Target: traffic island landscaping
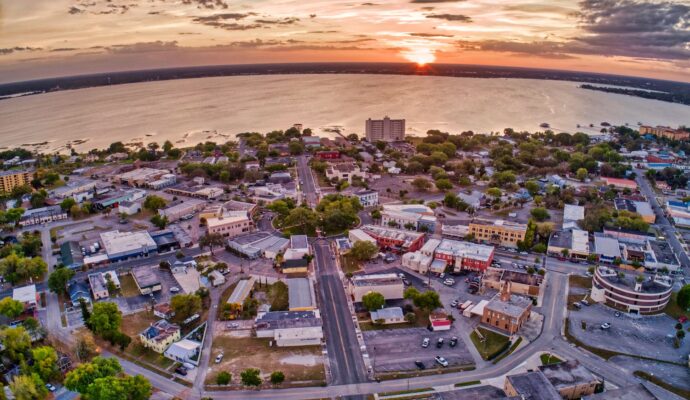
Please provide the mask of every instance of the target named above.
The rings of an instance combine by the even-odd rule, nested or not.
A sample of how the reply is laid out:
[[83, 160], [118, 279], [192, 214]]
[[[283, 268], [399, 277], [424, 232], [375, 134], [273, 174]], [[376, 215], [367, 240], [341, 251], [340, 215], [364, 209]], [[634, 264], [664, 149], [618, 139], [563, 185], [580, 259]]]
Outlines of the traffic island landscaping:
[[[270, 378], [271, 373], [279, 371], [285, 375], [285, 381], [279, 386], [283, 387], [296, 386], [314, 386], [325, 384], [325, 373], [321, 346], [285, 347], [276, 347], [269, 339], [255, 338], [237, 338], [220, 335], [214, 338], [210, 364], [205, 384], [212, 390], [224, 390], [239, 389], [241, 385], [240, 374], [250, 368], [258, 368], [263, 382], [261, 387], [266, 388], [271, 387]], [[223, 371], [231, 374], [231, 379], [228, 385], [217, 385], [218, 374]], [[215, 357], [222, 352], [223, 357], [220, 363], [215, 364]]]
[[491, 360], [507, 349], [510, 345], [509, 337], [484, 328], [478, 327], [470, 334], [470, 339], [484, 360]]
[[561, 362], [562, 362], [562, 360], [555, 356], [549, 353], [545, 353], [540, 355], [540, 358], [542, 365], [546, 365], [557, 364]]

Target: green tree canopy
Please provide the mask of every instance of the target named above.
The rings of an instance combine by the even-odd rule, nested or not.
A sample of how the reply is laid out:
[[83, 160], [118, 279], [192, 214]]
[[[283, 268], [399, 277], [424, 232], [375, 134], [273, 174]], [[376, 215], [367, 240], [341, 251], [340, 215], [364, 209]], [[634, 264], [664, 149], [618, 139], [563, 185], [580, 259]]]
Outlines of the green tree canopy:
[[155, 195], [150, 195], [148, 196], [147, 196], [143, 204], [144, 208], [145, 208], [154, 212], [156, 212], [167, 204], [166, 200], [159, 196]]
[[201, 298], [195, 294], [179, 294], [172, 297], [170, 301], [170, 305], [175, 314], [175, 319], [182, 321], [196, 313], [201, 312], [202, 303]]
[[373, 243], [368, 241], [360, 240], [355, 243], [352, 247], [349, 252], [354, 258], [360, 261], [370, 260], [377, 254], [379, 250], [377, 245]]
[[261, 385], [262, 381], [260, 374], [260, 370], [253, 368], [249, 368], [243, 371], [242, 371], [240, 375], [242, 384], [245, 386], [257, 386]]
[[411, 184], [414, 187], [419, 191], [424, 191], [428, 190], [431, 186], [431, 183], [426, 179], [422, 177], [418, 177], [413, 180]]
[[678, 293], [676, 299], [678, 306], [682, 309], [687, 311], [690, 307], [690, 284], [686, 285], [684, 285]]
[[93, 305], [93, 309], [90, 317], [88, 321], [88, 325], [93, 332], [97, 335], [102, 336], [116, 332], [119, 330], [122, 320], [122, 316], [116, 304], [112, 302], [97, 302]]
[[59, 376], [60, 372], [57, 365], [58, 357], [57, 352], [52, 347], [46, 346], [42, 346], [32, 349], [32, 356], [34, 363], [32, 367], [33, 371], [39, 375], [43, 381], [50, 381]]
[[122, 368], [117, 359], [113, 357], [108, 358], [97, 356], [91, 362], [81, 364], [67, 374], [64, 381], [65, 387], [70, 390], [83, 394], [87, 393], [89, 386], [97, 379], [116, 376], [122, 372]]
[[48, 279], [48, 288], [53, 292], [57, 294], [67, 294], [67, 284], [74, 275], [76, 273], [71, 269], [63, 267], [54, 270], [50, 275]]
[[540, 222], [544, 221], [550, 218], [550, 216], [548, 212], [545, 208], [541, 207], [534, 207], [530, 212], [531, 216], [536, 220]]
[[380, 293], [376, 292], [369, 292], [362, 297], [362, 304], [369, 312], [381, 309], [385, 304], [385, 300], [384, 296]]
[[18, 361], [26, 358], [31, 347], [31, 337], [21, 325], [16, 327], [7, 327], [0, 331], [0, 343], [2, 343], [5, 348], [4, 353], [11, 361]]
[[277, 385], [281, 384], [285, 379], [285, 376], [283, 372], [279, 371], [274, 371], [270, 376], [270, 380], [272, 384]]
[[4, 297], [0, 302], [0, 314], [1, 314], [9, 318], [15, 318], [21, 314], [24, 310], [24, 305], [19, 301], [15, 300], [10, 297]]
[[10, 388], [15, 397], [16, 400], [41, 400], [45, 399], [48, 393], [43, 381], [35, 374], [29, 375], [16, 375], [10, 384]]

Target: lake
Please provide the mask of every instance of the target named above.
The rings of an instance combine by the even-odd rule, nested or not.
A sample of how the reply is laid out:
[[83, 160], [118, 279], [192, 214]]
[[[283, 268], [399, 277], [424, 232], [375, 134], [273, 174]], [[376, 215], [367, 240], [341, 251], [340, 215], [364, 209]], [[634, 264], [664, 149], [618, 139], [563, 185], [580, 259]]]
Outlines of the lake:
[[690, 106], [581, 89], [576, 82], [516, 79], [486, 79], [420, 76], [323, 74], [319, 75], [277, 75], [204, 78], [140, 83], [55, 92], [0, 101], [0, 147], [34, 144], [33, 148], [45, 151], [63, 150], [67, 143], [76, 140], [87, 141], [74, 147], [80, 150], [106, 147], [114, 141], [142, 142], [171, 140], [181, 147], [208, 140], [220, 142], [231, 139], [235, 134], [248, 131], [264, 132], [288, 128], [296, 123], [312, 128], [316, 134], [333, 137], [332, 128], [340, 128], [343, 133], [363, 134], [365, 118], [406, 118], [408, 135], [422, 135], [431, 128], [456, 133], [469, 130], [479, 133], [499, 132], [508, 127], [518, 130], [537, 131], [545, 121], [556, 131], [598, 133], [599, 127], [589, 128], [590, 123], [598, 126], [601, 122], [676, 126], [690, 123]]

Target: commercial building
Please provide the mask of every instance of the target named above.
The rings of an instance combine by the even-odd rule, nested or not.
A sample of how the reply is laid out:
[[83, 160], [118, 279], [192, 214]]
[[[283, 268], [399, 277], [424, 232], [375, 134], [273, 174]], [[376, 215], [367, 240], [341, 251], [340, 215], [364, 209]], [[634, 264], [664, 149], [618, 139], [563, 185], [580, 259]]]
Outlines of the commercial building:
[[16, 187], [24, 185], [29, 185], [34, 178], [34, 171], [24, 170], [10, 170], [6, 171], [0, 171], [0, 193], [10, 193]]
[[259, 315], [255, 321], [254, 329], [258, 338], [273, 338], [277, 346], [282, 347], [316, 345], [320, 345], [323, 338], [322, 322], [318, 310], [310, 311], [289, 311], [267, 312]]
[[620, 260], [622, 256], [618, 239], [604, 235], [606, 234], [595, 233], [594, 238], [594, 252], [598, 257], [600, 262], [609, 263], [613, 263], [616, 259]]
[[419, 231], [434, 232], [437, 220], [432, 209], [426, 206], [417, 204], [397, 204], [393, 205], [384, 205], [381, 214], [381, 225], [386, 226], [392, 226], [398, 228], [413, 229]]
[[67, 219], [68, 215], [58, 204], [54, 206], [48, 206], [26, 210], [19, 220], [19, 225], [23, 227], [47, 223], [55, 221]]
[[224, 190], [218, 187], [201, 185], [192, 186], [180, 184], [175, 186], [166, 188], [164, 192], [177, 196], [181, 196], [209, 200], [215, 199], [224, 194]]
[[259, 206], [254, 203], [246, 202], [235, 200], [231, 200], [223, 204], [222, 209], [229, 211], [243, 211], [247, 213], [250, 217], [254, 217], [259, 210]]
[[372, 243], [377, 244], [377, 241], [371, 236], [362, 230], [360, 229], [351, 229], [348, 233], [348, 238], [350, 242], [354, 245], [356, 243], [360, 241], [367, 241]]
[[119, 204], [125, 202], [133, 202], [140, 199], [144, 198], [146, 195], [146, 191], [141, 189], [132, 189], [125, 191], [119, 191], [110, 193], [105, 197], [96, 199], [92, 202], [94, 207], [97, 209], [102, 210], [109, 207], [119, 207]]
[[209, 218], [206, 220], [207, 230], [209, 234], [219, 234], [225, 237], [235, 237], [253, 231], [255, 228], [254, 222], [245, 211], [226, 211], [222, 216]]
[[63, 243], [60, 247], [61, 261], [64, 266], [71, 269], [81, 269], [84, 265], [84, 256], [81, 251], [81, 248], [78, 242], [74, 241], [68, 241]]
[[117, 210], [118, 214], [133, 215], [141, 211], [142, 210], [142, 206], [141, 202], [123, 201], [119, 203]]
[[161, 291], [161, 284], [160, 280], [157, 275], [153, 270], [153, 267], [149, 266], [142, 266], [140, 267], [134, 268], [130, 271], [132, 275], [139, 291], [142, 295], [147, 295], [157, 291]]
[[633, 313], [648, 314], [661, 312], [669, 302], [671, 296], [673, 283], [669, 277], [658, 275], [651, 277], [634, 274], [629, 271], [622, 273], [612, 268], [599, 266], [594, 273], [592, 284], [591, 298], [595, 301]]
[[367, 207], [376, 206], [379, 204], [379, 196], [377, 190], [361, 190], [354, 193], [353, 195], [358, 198], [360, 203], [363, 207]]
[[587, 231], [572, 228], [553, 232], [550, 236], [547, 249], [547, 254], [558, 257], [568, 257], [574, 259], [579, 259], [584, 260], [588, 258], [590, 254], [589, 235]]
[[93, 298], [95, 300], [103, 299], [109, 297], [109, 293], [106, 284], [106, 282], [101, 273], [92, 273], [88, 275], [88, 279]]
[[115, 176], [114, 180], [119, 183], [128, 185], [134, 187], [148, 187], [149, 182], [155, 182], [165, 175], [170, 174], [171, 171], [165, 170], [142, 167]]
[[374, 292], [382, 294], [386, 300], [394, 300], [403, 298], [404, 286], [402, 279], [397, 275], [393, 273], [378, 274], [358, 275], [352, 277], [350, 281], [350, 294], [353, 298], [355, 302], [361, 302], [363, 296], [369, 293]]
[[540, 366], [539, 369], [553, 386], [559, 393], [563, 399], [572, 400], [580, 399], [581, 397], [594, 394], [596, 389], [603, 383], [576, 360], [569, 360], [553, 364]]
[[527, 225], [501, 220], [495, 220], [475, 219], [470, 222], [469, 229], [469, 234], [472, 234], [478, 240], [507, 247], [517, 247], [517, 242], [524, 240], [527, 229]]
[[359, 166], [353, 162], [347, 163], [336, 163], [338, 164], [329, 163], [326, 169], [325, 174], [330, 181], [335, 179], [339, 181], [345, 180], [349, 183], [352, 183], [352, 178], [357, 176], [365, 180], [367, 176], [365, 172], [361, 170]]
[[256, 280], [252, 277], [248, 279], [243, 279], [239, 281], [227, 301], [227, 304], [229, 304], [231, 309], [231, 318], [236, 317], [242, 311], [244, 302], [249, 296], [253, 288], [255, 281]]
[[121, 232], [117, 230], [101, 233], [100, 238], [108, 258], [112, 262], [138, 257], [145, 257], [157, 250], [157, 245], [150, 234], [146, 231]]
[[154, 190], [158, 190], [175, 185], [177, 182], [175, 174], [164, 174], [159, 178], [155, 180], [151, 181], [146, 184], [147, 187]]
[[39, 298], [37, 292], [35, 283], [34, 285], [28, 285], [26, 286], [13, 288], [12, 300], [21, 302], [24, 306], [24, 310], [31, 310], [37, 308]]
[[[402, 266], [417, 272], [421, 274], [426, 274], [433, 260], [433, 256], [429, 256], [425, 255], [420, 251], [413, 252], [408, 252], [402, 255]], [[425, 246], [433, 240], [437, 239], [430, 239], [425, 245]]]
[[[616, 389], [610, 389], [603, 392], [582, 397], [582, 400], [673, 400], [669, 398], [669, 392], [662, 389], [660, 390], [658, 386], [643, 381], [642, 383], [638, 383], [628, 386], [621, 387]], [[673, 399], [683, 399], [676, 395]]]
[[315, 295], [312, 283], [308, 278], [292, 278], [286, 280], [288, 288], [289, 311], [308, 311], [316, 309]]
[[616, 178], [606, 177], [602, 177], [602, 180], [606, 186], [612, 186], [615, 188], [624, 189], [637, 190], [638, 186], [634, 180]]
[[494, 247], [475, 243], [446, 239], [442, 239], [433, 252], [435, 260], [443, 260], [448, 265], [452, 266], [454, 272], [458, 272], [462, 270], [481, 271], [485, 271], [491, 264], [493, 260], [495, 249]]
[[506, 281], [502, 286], [501, 290], [497, 298], [490, 300], [484, 308], [481, 322], [488, 325], [504, 331], [511, 335], [515, 334], [529, 317], [532, 305], [532, 301], [525, 297], [511, 294], [511, 288], [512, 282]]
[[380, 248], [401, 253], [414, 251], [420, 249], [424, 243], [425, 233], [388, 228], [383, 226], [369, 225], [362, 225], [361, 230], [366, 234], [375, 239]]
[[653, 127], [651, 126], [643, 125], [639, 127], [639, 133], [642, 135], [649, 134], [665, 138], [671, 140], [688, 140], [690, 137], [690, 132], [683, 130], [677, 129], [673, 129], [669, 127], [661, 126], [657, 126]]
[[561, 395], [541, 371], [533, 371], [512, 375], [508, 375], [505, 380], [504, 385], [504, 390], [507, 396], [518, 399], [543, 400], [562, 400]]
[[452, 323], [448, 315], [445, 311], [440, 310], [436, 310], [429, 314], [429, 323], [433, 331], [446, 331], [451, 329]]
[[279, 254], [284, 252], [289, 247], [290, 240], [279, 236], [275, 236], [265, 231], [260, 231], [236, 237], [228, 241], [228, 247], [234, 252], [252, 259], [263, 257], [271, 259], [275, 259]]
[[165, 357], [177, 362], [184, 363], [190, 363], [194, 365], [198, 365], [198, 361], [201, 343], [187, 339], [183, 339], [173, 343], [165, 350], [164, 355]]
[[189, 199], [187, 200], [178, 202], [178, 203], [166, 208], [158, 210], [158, 214], [162, 217], [167, 217], [169, 222], [174, 222], [186, 216], [195, 214], [197, 212], [202, 210], [206, 207], [207, 203], [205, 201], [197, 199]]
[[340, 158], [340, 152], [338, 151], [319, 151], [315, 153], [315, 157], [322, 160], [336, 159]]
[[677, 271], [681, 269], [681, 265], [678, 259], [669, 243], [657, 240], [648, 240], [646, 243], [646, 251], [647, 249], [644, 265], [646, 269], [658, 271], [665, 269], [672, 272]]
[[585, 207], [577, 205], [565, 204], [564, 207], [564, 211], [563, 222], [562, 226], [564, 230], [569, 229], [578, 228], [577, 222], [584, 219], [585, 215]]
[[401, 307], [387, 307], [389, 308], [384, 308], [370, 312], [370, 317], [373, 322], [377, 323], [386, 324], [390, 324], [405, 323], [404, 313]]
[[523, 295], [533, 297], [538, 297], [544, 280], [544, 276], [537, 274], [530, 274], [526, 272], [511, 270], [500, 268], [489, 267], [484, 273], [481, 278], [482, 289], [491, 288], [489, 289], [499, 290], [506, 285], [507, 281], [512, 283], [508, 287], [511, 294]]
[[180, 327], [176, 324], [170, 323], [164, 319], [162, 319], [152, 324], [139, 334], [139, 338], [143, 346], [150, 349], [162, 355], [171, 344], [180, 339]]
[[655, 223], [656, 219], [656, 215], [652, 209], [649, 203], [645, 201], [637, 201], [624, 198], [615, 198], [614, 201], [615, 208], [620, 211], [624, 210], [627, 211], [639, 214], [645, 222], [651, 224]]
[[365, 133], [367, 141], [374, 143], [378, 141], [390, 142], [403, 141], [405, 136], [405, 119], [390, 119], [387, 115], [381, 120], [373, 120], [370, 118], [365, 121]]

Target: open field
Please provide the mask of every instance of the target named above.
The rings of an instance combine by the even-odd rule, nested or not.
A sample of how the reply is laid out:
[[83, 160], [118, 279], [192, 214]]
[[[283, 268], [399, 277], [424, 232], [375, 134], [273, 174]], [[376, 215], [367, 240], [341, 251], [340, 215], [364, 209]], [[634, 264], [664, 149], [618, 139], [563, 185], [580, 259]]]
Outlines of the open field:
[[495, 356], [503, 349], [509, 341], [508, 337], [498, 333], [479, 327], [478, 330], [484, 338], [483, 342], [474, 330], [470, 335], [472, 342], [484, 360], [489, 360]]

